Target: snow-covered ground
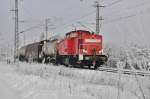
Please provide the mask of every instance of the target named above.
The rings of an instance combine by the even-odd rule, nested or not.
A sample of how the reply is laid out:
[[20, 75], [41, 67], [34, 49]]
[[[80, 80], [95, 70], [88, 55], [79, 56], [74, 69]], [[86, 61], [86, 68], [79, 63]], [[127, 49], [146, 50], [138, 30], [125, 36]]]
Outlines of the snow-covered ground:
[[[19, 66], [16, 66], [11, 64], [9, 65], [3, 62], [3, 64], [1, 61], [0, 65], [0, 99], [9, 99], [11, 96], [12, 98], [11, 99], [143, 99], [144, 96], [146, 99], [150, 99], [150, 86], [149, 82], [150, 82], [149, 78], [140, 77], [136, 77], [139, 79], [135, 79], [135, 77], [126, 75], [120, 75], [120, 81], [119, 79], [119, 75], [117, 74], [103, 72], [91, 70], [80, 69], [72, 68], [68, 68], [61, 66], [55, 66], [48, 64], [49, 65], [37, 64], [33, 63], [35, 64], [22, 63], [21, 62]], [[3, 98], [1, 96], [2, 93], [6, 93], [10, 94], [9, 98]]]

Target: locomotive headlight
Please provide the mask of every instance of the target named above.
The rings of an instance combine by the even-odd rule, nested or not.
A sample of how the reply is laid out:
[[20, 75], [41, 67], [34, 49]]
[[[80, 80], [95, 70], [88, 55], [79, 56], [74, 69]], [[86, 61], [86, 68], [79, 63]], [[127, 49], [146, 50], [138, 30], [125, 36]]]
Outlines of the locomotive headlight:
[[103, 49], [102, 49], [98, 52], [101, 53], [103, 54]]
[[87, 49], [83, 49], [83, 53], [87, 53]]

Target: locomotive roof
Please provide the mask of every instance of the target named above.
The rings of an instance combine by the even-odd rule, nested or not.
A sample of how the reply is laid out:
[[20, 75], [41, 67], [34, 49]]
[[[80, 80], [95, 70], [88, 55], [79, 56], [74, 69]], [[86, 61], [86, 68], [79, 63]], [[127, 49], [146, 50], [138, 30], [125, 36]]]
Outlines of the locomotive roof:
[[75, 32], [79, 33], [82, 32], [86, 33], [91, 34], [89, 31], [83, 30], [76, 30], [74, 31], [69, 32], [65, 35], [68, 35]]

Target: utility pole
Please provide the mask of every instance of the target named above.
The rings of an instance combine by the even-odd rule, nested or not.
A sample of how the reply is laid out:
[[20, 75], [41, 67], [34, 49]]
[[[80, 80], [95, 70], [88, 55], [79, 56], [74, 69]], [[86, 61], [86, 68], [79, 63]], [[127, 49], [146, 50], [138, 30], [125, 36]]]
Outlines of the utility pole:
[[26, 37], [25, 32], [23, 36], [24, 42], [24, 47], [26, 44]]
[[46, 41], [48, 38], [47, 39], [48, 33], [48, 27], [49, 19], [45, 19], [45, 34], [46, 32], [45, 37]]
[[14, 42], [14, 63], [19, 63], [18, 51], [19, 49], [19, 31], [18, 33], [19, 29], [19, 23], [18, 10], [18, 0], [15, 0], [15, 11], [14, 9], [15, 13], [15, 29]]
[[104, 7], [105, 6], [101, 6], [99, 2], [99, 0], [95, 2], [96, 4], [96, 33], [99, 34], [100, 32], [100, 21], [103, 20], [105, 19], [102, 19], [102, 17], [100, 17], [100, 8]]

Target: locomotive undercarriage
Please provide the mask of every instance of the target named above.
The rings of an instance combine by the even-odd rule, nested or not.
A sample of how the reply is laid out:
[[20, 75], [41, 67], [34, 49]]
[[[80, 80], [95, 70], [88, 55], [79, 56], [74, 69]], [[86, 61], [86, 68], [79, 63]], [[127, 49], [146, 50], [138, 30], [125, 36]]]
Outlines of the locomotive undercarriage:
[[92, 67], [90, 66], [94, 66], [95, 69], [106, 63], [107, 59], [108, 58], [104, 55], [99, 55], [95, 56], [89, 55], [85, 55], [83, 56], [83, 60], [79, 60], [79, 56], [78, 55], [74, 56], [68, 56], [62, 55], [64, 56], [58, 56], [57, 58], [57, 62], [55, 63], [62, 64], [68, 66], [78, 66], [82, 67], [87, 66], [90, 68]]
[[20, 56], [19, 59], [21, 61], [27, 61], [25, 62], [35, 61], [41, 63], [46, 63], [61, 64], [67, 66], [76, 66], [83, 67], [88, 66], [88, 68], [91, 68], [93, 65], [95, 69], [99, 67], [107, 62], [107, 57], [104, 55], [95, 55], [97, 56], [93, 55], [83, 55], [83, 59], [81, 60], [79, 60], [79, 55], [69, 55], [71, 56], [63, 55], [47, 55], [43, 54], [42, 57], [38, 57], [38, 59], [32, 59], [31, 57], [31, 60], [24, 58], [26, 57]]

